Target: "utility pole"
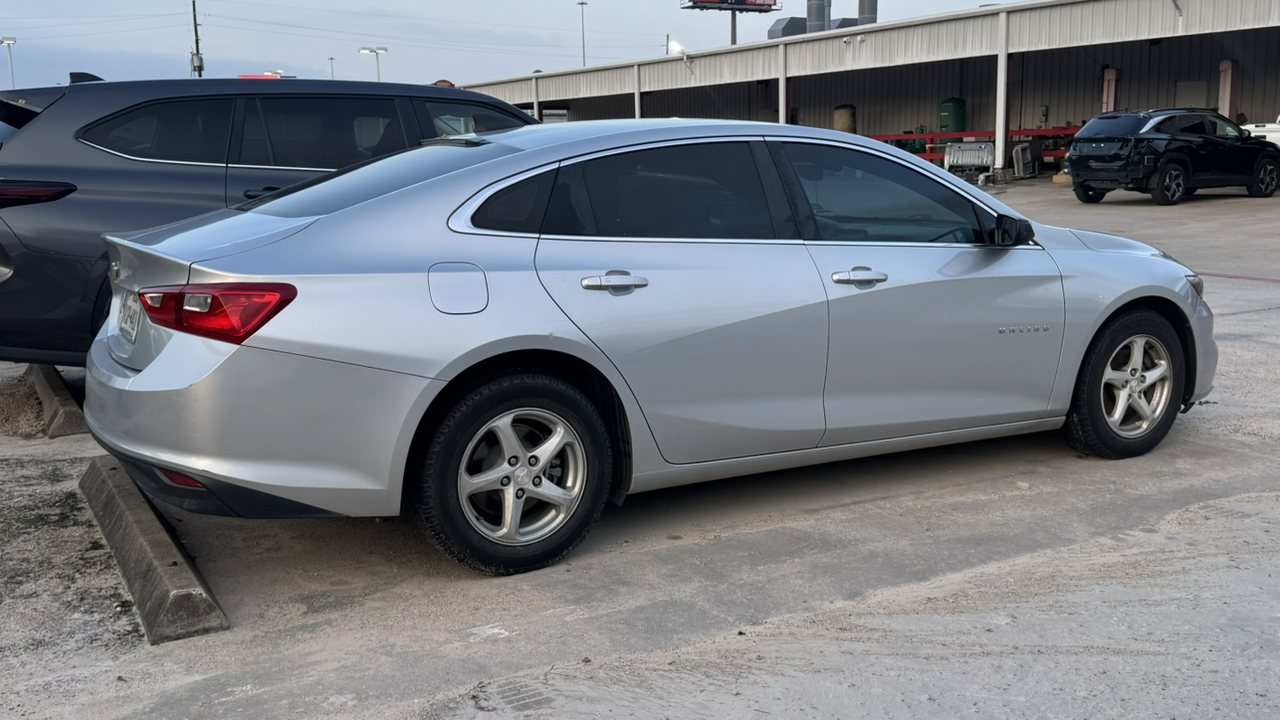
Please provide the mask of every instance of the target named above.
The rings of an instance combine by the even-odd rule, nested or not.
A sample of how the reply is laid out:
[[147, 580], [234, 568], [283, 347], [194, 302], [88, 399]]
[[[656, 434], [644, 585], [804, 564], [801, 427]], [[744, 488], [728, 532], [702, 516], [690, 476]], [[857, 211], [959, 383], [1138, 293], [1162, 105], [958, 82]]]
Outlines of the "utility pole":
[[197, 77], [202, 78], [204, 66], [203, 59], [200, 50], [199, 25], [197, 19], [196, 0], [192, 0], [192, 7], [193, 27], [195, 43], [195, 49], [191, 60], [192, 68], [196, 73]]
[[330, 63], [331, 67], [331, 79], [335, 79], [334, 66], [335, 57], [330, 56], [328, 59]]
[[737, 42], [737, 28], [738, 10], [731, 10], [731, 46], [736, 46]]
[[583, 67], [587, 67], [586, 53], [585, 30], [585, 8], [588, 3], [584, 0], [579, 0], [578, 5], [580, 6], [581, 14], [582, 50], [582, 59]]
[[664, 55], [670, 55], [670, 35], [669, 32], [666, 36], [666, 41], [664, 47]]

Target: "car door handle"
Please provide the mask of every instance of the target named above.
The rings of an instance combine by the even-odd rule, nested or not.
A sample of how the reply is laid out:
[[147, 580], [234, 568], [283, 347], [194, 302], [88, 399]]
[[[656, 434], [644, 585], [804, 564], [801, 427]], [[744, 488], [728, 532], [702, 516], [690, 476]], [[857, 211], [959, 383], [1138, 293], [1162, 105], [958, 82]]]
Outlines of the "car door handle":
[[626, 291], [647, 287], [649, 282], [646, 278], [625, 274], [609, 274], [602, 276], [584, 277], [580, 283], [584, 289], [593, 290]]
[[247, 199], [255, 199], [279, 190], [282, 188], [274, 186], [267, 186], [259, 189], [248, 189], [243, 192], [243, 196]]
[[849, 284], [866, 287], [870, 287], [888, 280], [888, 276], [886, 273], [874, 271], [867, 267], [856, 267], [851, 270], [832, 273], [832, 281], [837, 284]]

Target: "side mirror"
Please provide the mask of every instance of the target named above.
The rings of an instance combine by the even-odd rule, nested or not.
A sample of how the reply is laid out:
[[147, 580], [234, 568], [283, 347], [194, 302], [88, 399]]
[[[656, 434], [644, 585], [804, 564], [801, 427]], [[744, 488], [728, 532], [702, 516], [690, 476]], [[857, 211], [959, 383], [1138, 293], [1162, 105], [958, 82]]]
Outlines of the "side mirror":
[[1242, 137], [1246, 139], [1252, 137], [1252, 133], [1249, 129], [1245, 128], [1241, 128]]
[[1002, 215], [997, 218], [996, 223], [994, 245], [1002, 247], [1011, 247], [1029, 244], [1035, 240], [1034, 230], [1030, 221], [1009, 216]]

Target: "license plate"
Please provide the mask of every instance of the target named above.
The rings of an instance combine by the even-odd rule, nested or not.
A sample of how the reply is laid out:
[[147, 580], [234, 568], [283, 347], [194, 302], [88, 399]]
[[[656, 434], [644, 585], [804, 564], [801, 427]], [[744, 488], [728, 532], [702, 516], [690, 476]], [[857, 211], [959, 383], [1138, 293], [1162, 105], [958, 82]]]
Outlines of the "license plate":
[[124, 297], [118, 320], [120, 334], [131, 344], [135, 342], [142, 311], [141, 301], [137, 293], [127, 292]]

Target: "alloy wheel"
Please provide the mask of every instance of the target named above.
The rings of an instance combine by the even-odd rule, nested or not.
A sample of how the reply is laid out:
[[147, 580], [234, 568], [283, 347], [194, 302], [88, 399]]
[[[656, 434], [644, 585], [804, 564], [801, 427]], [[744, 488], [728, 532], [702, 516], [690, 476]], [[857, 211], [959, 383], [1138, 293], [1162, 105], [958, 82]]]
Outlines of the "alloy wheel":
[[1175, 202], [1181, 198], [1185, 192], [1185, 177], [1180, 168], [1172, 167], [1166, 172], [1163, 182], [1163, 188], [1165, 196], [1171, 201]]
[[1160, 341], [1149, 335], [1137, 335], [1122, 343], [1113, 353], [1103, 374], [1101, 398], [1103, 413], [1109, 427], [1119, 436], [1130, 439], [1140, 437], [1157, 425], [1169, 407], [1171, 396], [1172, 379], [1169, 352]]
[[522, 408], [504, 413], [485, 424], [468, 443], [458, 474], [458, 498], [465, 516], [473, 528], [493, 542], [516, 546], [534, 543], [555, 533], [571, 517], [581, 498], [586, 480], [586, 461], [581, 440], [571, 425], [555, 413], [535, 408]]
[[1280, 186], [1280, 166], [1272, 162], [1268, 162], [1259, 170], [1258, 187], [1265, 194], [1270, 194], [1276, 191], [1277, 187]]

